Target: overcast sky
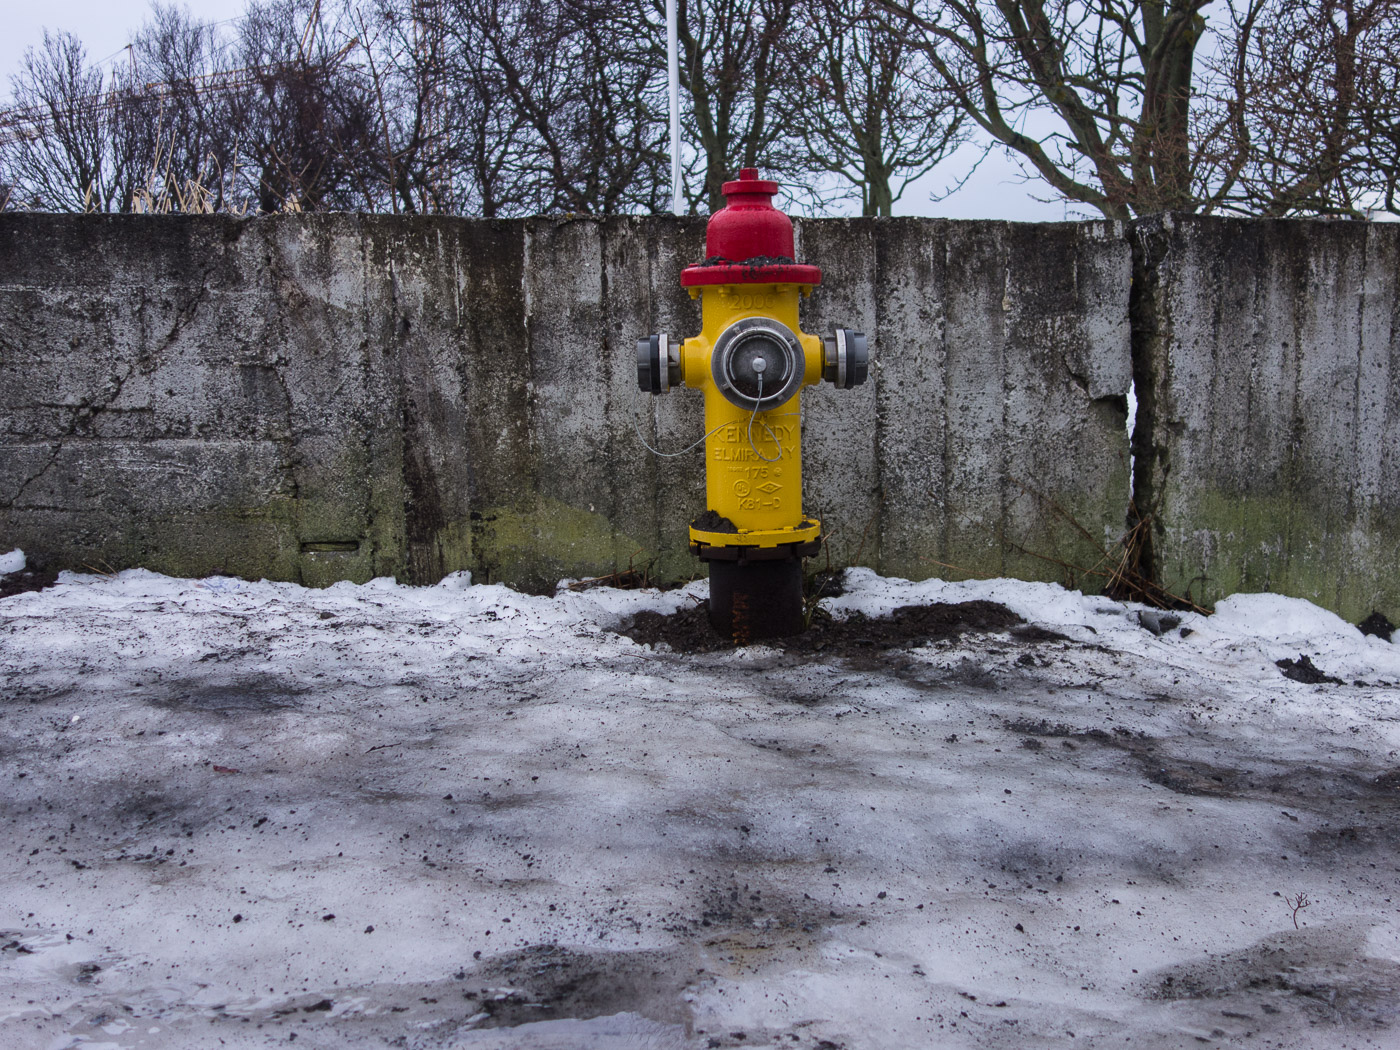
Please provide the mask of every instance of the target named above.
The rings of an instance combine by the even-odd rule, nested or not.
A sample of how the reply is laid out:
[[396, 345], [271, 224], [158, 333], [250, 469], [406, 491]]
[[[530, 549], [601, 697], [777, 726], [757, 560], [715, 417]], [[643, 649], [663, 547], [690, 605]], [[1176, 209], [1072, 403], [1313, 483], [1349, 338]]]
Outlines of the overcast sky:
[[[1056, 221], [1088, 216], [1085, 208], [1068, 208], [1061, 202], [1043, 203], [1033, 198], [1052, 196], [1045, 184], [1024, 182], [1016, 165], [999, 152], [988, 156], [965, 186], [946, 200], [934, 203], [928, 197], [953, 183], [978, 158], [976, 149], [966, 149], [908, 190], [895, 205], [896, 214], [1031, 221]], [[10, 77], [20, 70], [25, 49], [40, 44], [45, 28], [71, 30], [85, 42], [90, 60], [113, 62], [123, 60], [120, 53], [147, 15], [150, 5], [144, 0], [48, 0], [42, 3], [12, 1], [6, 19], [6, 32], [0, 35], [0, 70], [7, 95]], [[233, 19], [242, 13], [247, 0], [201, 0], [188, 6], [200, 17], [216, 20]], [[781, 172], [772, 175], [781, 180]]]

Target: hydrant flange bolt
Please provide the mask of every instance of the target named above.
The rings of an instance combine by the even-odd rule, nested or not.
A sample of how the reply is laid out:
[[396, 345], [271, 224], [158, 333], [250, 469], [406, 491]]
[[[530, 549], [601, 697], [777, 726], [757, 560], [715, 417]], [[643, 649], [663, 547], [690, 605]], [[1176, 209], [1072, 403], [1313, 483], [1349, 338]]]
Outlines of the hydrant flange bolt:
[[823, 379], [834, 384], [839, 389], [850, 389], [865, 382], [868, 374], [868, 342], [864, 333], [838, 327], [833, 335], [823, 337], [824, 362]]

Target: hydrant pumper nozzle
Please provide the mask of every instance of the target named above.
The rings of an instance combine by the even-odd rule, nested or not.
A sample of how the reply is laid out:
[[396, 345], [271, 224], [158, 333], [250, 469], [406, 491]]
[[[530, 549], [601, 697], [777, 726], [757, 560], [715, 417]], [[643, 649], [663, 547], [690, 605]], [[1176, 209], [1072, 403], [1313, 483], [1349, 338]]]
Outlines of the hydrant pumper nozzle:
[[739, 179], [723, 184], [726, 206], [708, 220], [705, 262], [685, 268], [680, 283], [702, 302], [702, 332], [678, 344], [662, 333], [639, 340], [636, 354], [640, 390], [658, 395], [679, 384], [698, 388], [704, 393], [707, 510], [690, 525], [691, 550], [711, 565], [711, 618], [718, 630], [741, 641], [801, 632], [801, 558], [815, 554], [820, 545], [821, 523], [806, 517], [801, 510], [800, 389], [823, 380], [847, 390], [866, 381], [869, 349], [864, 333], [841, 328], [823, 339], [800, 331], [797, 304], [822, 280], [819, 267], [795, 263], [792, 220], [770, 203], [779, 184], [758, 178], [756, 169], [742, 169]]

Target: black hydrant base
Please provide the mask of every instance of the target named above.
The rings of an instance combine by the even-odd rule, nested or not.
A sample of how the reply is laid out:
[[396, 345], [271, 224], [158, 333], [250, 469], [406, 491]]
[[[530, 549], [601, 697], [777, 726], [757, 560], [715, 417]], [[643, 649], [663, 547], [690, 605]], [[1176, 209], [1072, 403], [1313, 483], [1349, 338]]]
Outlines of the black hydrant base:
[[804, 629], [802, 559], [790, 556], [781, 560], [733, 562], [710, 560], [710, 590], [709, 615], [711, 624], [719, 634], [739, 645], [771, 638], [780, 638], [800, 634]]

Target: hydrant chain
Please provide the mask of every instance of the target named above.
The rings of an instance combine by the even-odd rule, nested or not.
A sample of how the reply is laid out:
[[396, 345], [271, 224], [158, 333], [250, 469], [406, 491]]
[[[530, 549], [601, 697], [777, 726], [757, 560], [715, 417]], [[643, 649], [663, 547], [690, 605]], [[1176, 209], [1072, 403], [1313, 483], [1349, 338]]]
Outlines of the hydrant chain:
[[729, 423], [722, 424], [679, 451], [671, 452], [662, 451], [651, 446], [647, 441], [641, 429], [637, 416], [636, 409], [637, 401], [634, 394], [631, 404], [631, 420], [634, 431], [643, 447], [653, 454], [661, 457], [672, 458], [687, 454], [704, 443], [719, 430]]
[[749, 447], [757, 458], [765, 462], [772, 463], [780, 461], [783, 457], [782, 446], [776, 435], [768, 423], [766, 418], [761, 424], [768, 433], [769, 439], [778, 445], [778, 456], [771, 458], [765, 457], [758, 450], [753, 442], [752, 433], [753, 424], [763, 399], [763, 374], [766, 368], [766, 362], [761, 358], [757, 358], [754, 363], [754, 369], [757, 374], [757, 395], [747, 428], [747, 439]]

